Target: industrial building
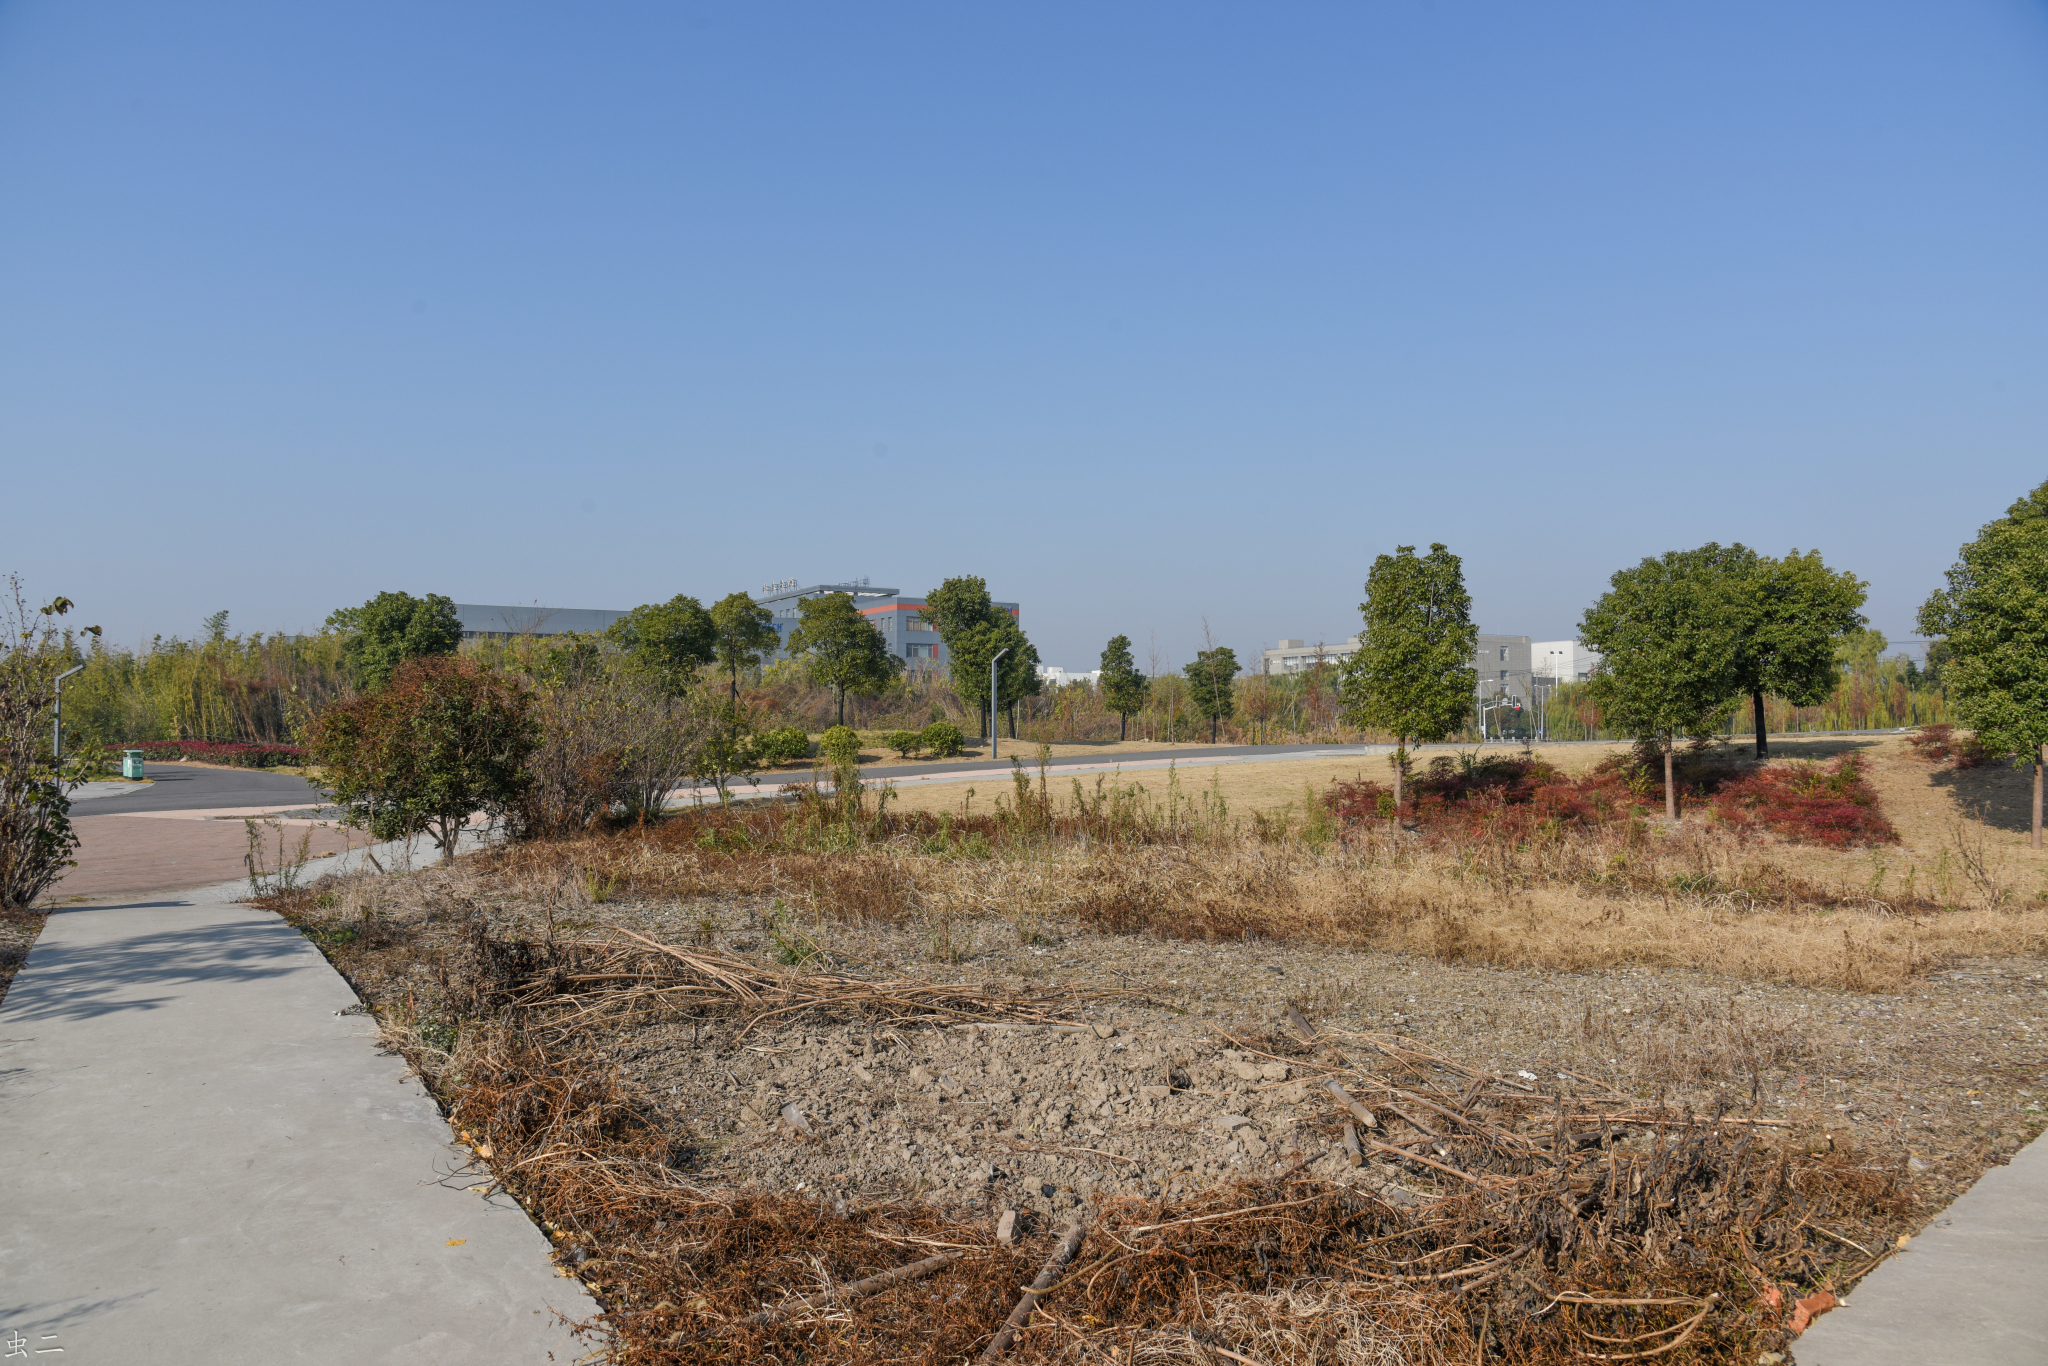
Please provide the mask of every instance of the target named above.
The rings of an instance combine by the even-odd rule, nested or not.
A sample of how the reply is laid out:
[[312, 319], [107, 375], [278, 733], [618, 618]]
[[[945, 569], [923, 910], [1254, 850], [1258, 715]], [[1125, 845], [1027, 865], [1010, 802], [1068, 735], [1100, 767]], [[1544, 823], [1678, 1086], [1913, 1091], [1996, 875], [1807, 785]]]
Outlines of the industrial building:
[[[1474, 662], [1476, 694], [1485, 700], [1503, 695], [1529, 706], [1542, 688], [1589, 679], [1601, 661], [1601, 655], [1576, 640], [1533, 642], [1531, 636], [1480, 634], [1476, 641]], [[1285, 639], [1261, 654], [1262, 673], [1289, 675], [1314, 668], [1318, 662], [1335, 665], [1350, 659], [1360, 648], [1361, 638], [1355, 635], [1341, 643], [1309, 645], [1302, 639]]]
[[[774, 625], [784, 644], [775, 657], [786, 657], [787, 638], [800, 622], [800, 601], [837, 592], [851, 596], [858, 611], [877, 627], [891, 651], [914, 669], [937, 670], [947, 663], [946, 647], [924, 613], [925, 599], [921, 596], [904, 596], [899, 589], [873, 586], [864, 578], [842, 583], [828, 583], [799, 586], [794, 579], [767, 586], [752, 595], [757, 603], [774, 613]], [[993, 605], [1008, 611], [1014, 620], [1021, 614], [1018, 603], [998, 602]]]
[[464, 640], [601, 632], [627, 613], [619, 610], [549, 608], [536, 605], [514, 606], [467, 604], [454, 604]]
[[[749, 596], [773, 613], [773, 624], [782, 643], [772, 658], [787, 658], [787, 639], [800, 622], [800, 601], [837, 592], [851, 596], [858, 611], [877, 627], [892, 652], [913, 668], [936, 669], [946, 664], [945, 647], [923, 612], [925, 602], [922, 596], [905, 596], [898, 589], [873, 586], [864, 578], [848, 582], [800, 585], [795, 579], [769, 585]], [[623, 610], [549, 608], [537, 605], [518, 606], [454, 604], [464, 640], [601, 632], [628, 613]], [[1014, 620], [1021, 614], [1018, 603], [1000, 602], [993, 605], [1008, 611]]]

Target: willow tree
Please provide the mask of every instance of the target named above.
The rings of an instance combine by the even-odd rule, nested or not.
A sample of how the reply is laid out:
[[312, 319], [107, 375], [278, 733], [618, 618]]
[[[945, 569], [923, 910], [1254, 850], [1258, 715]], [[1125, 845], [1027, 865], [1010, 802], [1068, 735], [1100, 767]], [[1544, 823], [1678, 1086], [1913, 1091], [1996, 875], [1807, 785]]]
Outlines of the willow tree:
[[2042, 847], [2044, 761], [2048, 761], [2048, 483], [2011, 505], [2006, 517], [1985, 525], [1974, 540], [1960, 548], [1959, 560], [1947, 573], [1948, 587], [1933, 594], [1920, 610], [1919, 625], [1929, 637], [1939, 637], [1950, 655], [1943, 667], [1943, 681], [1956, 716], [1975, 731], [1980, 744], [2033, 766], [2032, 844]]
[[1441, 543], [1433, 543], [1426, 556], [1417, 556], [1412, 545], [1376, 557], [1365, 585], [1366, 600], [1359, 606], [1365, 622], [1358, 651], [1344, 665], [1340, 686], [1347, 716], [1359, 727], [1393, 733], [1397, 747], [1393, 762], [1396, 812], [1402, 803], [1409, 742], [1438, 743], [1469, 716], [1476, 687], [1476, 627], [1470, 618], [1471, 602], [1462, 578], [1462, 561]]

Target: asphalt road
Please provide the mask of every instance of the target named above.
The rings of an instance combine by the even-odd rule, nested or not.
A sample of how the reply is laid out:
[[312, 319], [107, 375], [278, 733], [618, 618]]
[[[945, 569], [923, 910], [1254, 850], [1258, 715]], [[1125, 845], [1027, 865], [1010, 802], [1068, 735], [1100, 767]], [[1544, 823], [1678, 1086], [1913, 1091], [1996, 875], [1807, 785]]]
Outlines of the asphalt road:
[[153, 785], [135, 792], [81, 802], [74, 807], [74, 814], [95, 816], [129, 814], [139, 812], [277, 806], [294, 803], [320, 805], [325, 797], [301, 777], [257, 771], [172, 764], [145, 764], [145, 773]]

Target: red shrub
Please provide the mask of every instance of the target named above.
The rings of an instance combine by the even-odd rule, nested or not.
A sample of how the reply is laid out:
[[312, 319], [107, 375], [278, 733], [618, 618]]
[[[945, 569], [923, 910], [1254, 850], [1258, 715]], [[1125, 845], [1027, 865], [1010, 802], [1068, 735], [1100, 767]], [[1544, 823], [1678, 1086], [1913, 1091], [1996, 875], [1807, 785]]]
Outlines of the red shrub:
[[1988, 764], [2000, 757], [1984, 745], [1973, 733], [1958, 737], [1951, 723], [1934, 723], [1922, 727], [1908, 739], [1908, 744], [1918, 756], [1931, 762], [1950, 761], [1955, 769], [1967, 769]]
[[1745, 829], [1764, 828], [1785, 838], [1837, 847], [1897, 842], [1898, 834], [1879, 809], [1879, 797], [1864, 775], [1864, 762], [1859, 755], [1846, 754], [1830, 768], [1816, 763], [1795, 763], [1762, 768], [1723, 787], [1713, 798], [1716, 815], [1732, 826]]
[[[1406, 783], [1409, 818], [1437, 835], [1526, 840], [1548, 831], [1597, 827], [1662, 811], [1662, 756], [1644, 750], [1614, 756], [1583, 777], [1570, 778], [1539, 759], [1520, 757], [1440, 757]], [[1878, 796], [1864, 777], [1861, 758], [1849, 754], [1828, 769], [1814, 763], [1748, 770], [1697, 748], [1680, 755], [1674, 776], [1688, 803], [1709, 802], [1716, 817], [1741, 830], [1767, 830], [1782, 837], [1833, 846], [1897, 841], [1897, 834], [1878, 809]], [[1393, 812], [1390, 785], [1364, 779], [1333, 784], [1324, 797], [1326, 807], [1344, 825], [1387, 820]]]
[[170, 762], [187, 759], [205, 763], [247, 768], [266, 768], [284, 765], [295, 766], [306, 762], [305, 750], [297, 746], [205, 741], [140, 741], [106, 746], [110, 753], [132, 748], [142, 750], [147, 761]]

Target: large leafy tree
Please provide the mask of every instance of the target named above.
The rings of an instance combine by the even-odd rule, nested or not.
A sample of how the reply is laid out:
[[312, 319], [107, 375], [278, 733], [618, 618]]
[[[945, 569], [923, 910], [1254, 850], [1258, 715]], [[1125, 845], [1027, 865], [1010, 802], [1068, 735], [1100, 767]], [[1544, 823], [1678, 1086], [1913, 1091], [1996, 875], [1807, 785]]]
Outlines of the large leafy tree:
[[715, 661], [728, 674], [731, 704], [737, 707], [739, 678], [746, 671], [760, 666], [766, 657], [780, 647], [781, 639], [773, 625], [773, 613], [759, 605], [746, 592], [735, 592], [720, 600], [709, 611], [714, 630], [712, 645]]
[[346, 823], [369, 830], [379, 839], [401, 838], [427, 830], [441, 849], [452, 856], [461, 829], [473, 813], [496, 818], [512, 813], [532, 779], [528, 762], [539, 739], [531, 692], [469, 658], [439, 656], [408, 660], [397, 666], [384, 688], [327, 708], [314, 723], [310, 739], [313, 759], [325, 769], [323, 781], [345, 812]]
[[674, 694], [686, 691], [698, 668], [714, 661], [719, 632], [712, 615], [695, 597], [679, 595], [664, 603], [640, 605], [613, 623], [604, 633], [606, 639], [623, 652], [627, 660], [636, 668], [661, 680]]
[[1211, 721], [1211, 743], [1216, 743], [1221, 719], [1231, 716], [1235, 709], [1235, 679], [1240, 667], [1233, 651], [1228, 647], [1218, 646], [1199, 651], [1195, 660], [1184, 666], [1183, 671], [1189, 681], [1190, 698], [1198, 713]]
[[1120, 717], [1120, 740], [1127, 739], [1128, 716], [1142, 710], [1150, 690], [1150, 680], [1136, 668], [1128, 636], [1118, 635], [1109, 641], [1101, 655], [1099, 685], [1105, 704]]
[[347, 633], [342, 655], [360, 687], [372, 690], [383, 687], [400, 664], [408, 660], [455, 653], [461, 642], [461, 625], [450, 598], [435, 593], [418, 598], [403, 592], [381, 592], [360, 607], [340, 609], [329, 615], [326, 625]]
[[901, 673], [905, 662], [890, 651], [885, 637], [856, 607], [850, 594], [832, 593], [802, 600], [799, 605], [800, 622], [787, 641], [790, 655], [802, 659], [811, 680], [836, 690], [838, 724], [844, 725], [846, 693], [869, 694], [881, 691]]
[[[925, 613], [946, 646], [953, 689], [961, 701], [981, 708], [984, 735], [993, 734], [994, 712], [1010, 708], [1012, 739], [1016, 733], [1014, 709], [1017, 702], [1040, 691], [1037, 651], [1009, 611], [994, 605], [980, 576], [962, 576], [948, 579], [925, 597]], [[989, 697], [989, 664], [998, 652], [1008, 649], [997, 665], [996, 697]]]
[[1366, 582], [1361, 647], [1345, 664], [1340, 685], [1347, 713], [1358, 726], [1393, 733], [1397, 745], [1394, 766], [1396, 808], [1401, 805], [1409, 742], [1438, 743], [1469, 716], [1476, 687], [1475, 657], [1477, 630], [1471, 619], [1471, 601], [1462, 578], [1462, 561], [1441, 543], [1433, 543], [1426, 555], [1418, 556], [1413, 545], [1376, 557]]
[[1693, 550], [1669, 552], [1612, 575], [1609, 590], [1583, 615], [1580, 638], [1605, 656], [1589, 687], [1610, 725], [1658, 744], [1663, 756], [1667, 820], [1678, 820], [1673, 754], [1676, 736], [1704, 736], [1743, 686], [1736, 665], [1744, 621], [1739, 590], [1755, 566], [1756, 558], [1746, 547], [1711, 544]]
[[1961, 548], [1958, 562], [1947, 572], [1947, 587], [1933, 594], [1919, 611], [1919, 627], [1931, 637], [1940, 637], [1946, 653], [1941, 676], [1956, 714], [1987, 748], [2034, 764], [2033, 846], [2042, 845], [2043, 760], [2048, 760], [2048, 484], [2044, 484], [2011, 505], [2006, 516], [1983, 527], [1975, 539]]
[[1867, 585], [1848, 572], [1828, 569], [1818, 551], [1792, 551], [1782, 559], [1759, 555], [1738, 543], [1721, 552], [1734, 632], [1731, 666], [1734, 688], [1752, 702], [1757, 758], [1768, 758], [1764, 703], [1767, 692], [1799, 706], [1817, 705], [1832, 692], [1839, 680], [1838, 644], [1841, 638], [1866, 624], [1858, 610], [1865, 600]]

